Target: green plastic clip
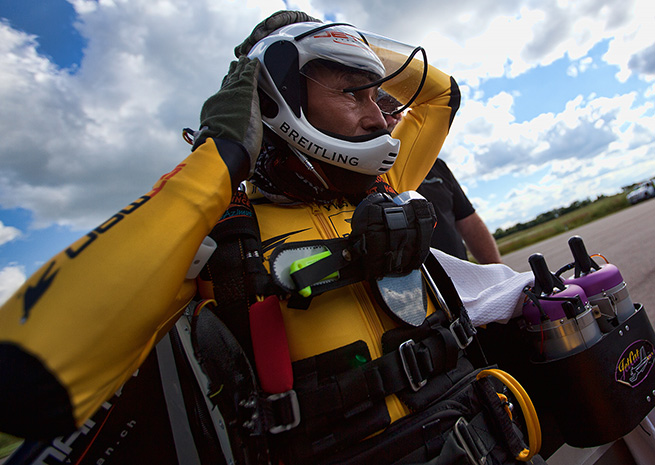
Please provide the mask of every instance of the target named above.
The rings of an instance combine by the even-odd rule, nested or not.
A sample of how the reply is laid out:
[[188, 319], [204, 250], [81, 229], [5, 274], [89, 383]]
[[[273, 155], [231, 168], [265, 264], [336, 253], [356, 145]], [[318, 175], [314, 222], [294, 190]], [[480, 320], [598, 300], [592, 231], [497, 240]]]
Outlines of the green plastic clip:
[[[331, 251], [327, 250], [326, 251], [303, 258], [297, 260], [291, 263], [290, 268], [290, 275], [297, 271], [318, 261], [328, 257], [331, 255]], [[301, 296], [305, 297], [309, 297], [312, 293], [311, 286], [306, 287], [298, 291]], [[337, 279], [339, 278], [339, 272], [335, 271], [318, 282], [318, 283], [322, 282], [326, 280]]]

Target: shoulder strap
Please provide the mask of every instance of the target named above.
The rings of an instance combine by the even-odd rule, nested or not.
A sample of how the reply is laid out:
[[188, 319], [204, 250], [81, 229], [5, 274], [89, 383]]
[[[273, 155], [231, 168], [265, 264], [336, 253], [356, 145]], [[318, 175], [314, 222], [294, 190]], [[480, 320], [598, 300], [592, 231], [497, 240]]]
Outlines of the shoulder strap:
[[433, 302], [435, 306], [443, 309], [448, 315], [451, 325], [451, 331], [453, 331], [462, 348], [466, 347], [476, 333], [476, 330], [472, 323], [457, 291], [450, 277], [435, 256], [429, 252], [423, 266], [424, 277], [428, 285], [430, 297], [438, 302]]
[[455, 337], [460, 348], [467, 349], [467, 354], [476, 366], [486, 366], [488, 362], [477, 336], [477, 331], [473, 325], [466, 309], [450, 277], [433, 253], [429, 253], [422, 267], [423, 274], [429, 289], [428, 294], [433, 301], [434, 307], [442, 308], [448, 315], [450, 322], [449, 330]]
[[199, 292], [201, 299], [215, 299], [217, 315], [233, 333], [243, 348], [251, 355], [251, 339], [248, 320], [248, 309], [259, 297], [274, 294], [274, 288], [267, 271], [263, 264], [261, 238], [254, 208], [244, 192], [238, 191], [233, 195], [230, 205], [212, 230], [209, 235], [218, 245], [216, 252], [210, 257], [199, 275], [198, 284]]

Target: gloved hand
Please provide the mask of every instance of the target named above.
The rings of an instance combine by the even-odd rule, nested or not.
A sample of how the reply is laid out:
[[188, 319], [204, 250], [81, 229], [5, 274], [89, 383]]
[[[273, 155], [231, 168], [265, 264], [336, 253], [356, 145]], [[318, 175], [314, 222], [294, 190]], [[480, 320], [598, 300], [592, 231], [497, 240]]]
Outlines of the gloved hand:
[[252, 48], [256, 43], [276, 30], [287, 25], [302, 22], [322, 22], [300, 11], [292, 11], [282, 10], [273, 14], [258, 24], [244, 41], [234, 49], [235, 56], [239, 58], [248, 54]]
[[204, 102], [200, 116], [201, 128], [195, 139], [194, 149], [201, 144], [209, 137], [228, 139], [241, 143], [247, 151], [250, 157], [250, 163], [249, 176], [254, 171], [255, 163], [261, 148], [263, 130], [257, 88], [257, 80], [261, 63], [256, 59], [252, 60], [243, 55], [239, 60], [231, 63], [227, 74], [224, 78], [220, 90]]

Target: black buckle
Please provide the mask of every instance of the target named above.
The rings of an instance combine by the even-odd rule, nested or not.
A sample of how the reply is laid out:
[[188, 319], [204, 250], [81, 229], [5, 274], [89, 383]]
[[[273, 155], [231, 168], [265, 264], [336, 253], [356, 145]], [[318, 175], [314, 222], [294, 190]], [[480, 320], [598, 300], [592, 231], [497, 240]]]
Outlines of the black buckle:
[[412, 389], [416, 392], [420, 390], [427, 382], [427, 379], [422, 379], [420, 372], [413, 349], [412, 349], [415, 343], [411, 338], [401, 344], [398, 349], [404, 371]]
[[383, 210], [387, 226], [391, 230], [399, 230], [408, 228], [408, 223], [406, 215], [404, 209], [399, 206], [397, 207], [388, 207]]
[[284, 401], [288, 403], [285, 409], [286, 412], [290, 412], [292, 417], [290, 422], [283, 424], [271, 426], [268, 430], [273, 434], [278, 434], [294, 428], [300, 423], [300, 409], [296, 392], [293, 389], [282, 393], [269, 395], [266, 399], [272, 404], [277, 402]]
[[481, 452], [473, 437], [472, 436], [473, 428], [469, 428], [469, 424], [464, 417], [460, 417], [455, 424], [454, 429], [454, 434], [458, 444], [464, 449], [464, 450], [471, 465], [484, 465], [486, 462], [486, 458]]
[[457, 344], [460, 349], [464, 349], [473, 341], [473, 336], [468, 333], [465, 326], [461, 323], [459, 317], [453, 321], [449, 327], [450, 332], [454, 337]]

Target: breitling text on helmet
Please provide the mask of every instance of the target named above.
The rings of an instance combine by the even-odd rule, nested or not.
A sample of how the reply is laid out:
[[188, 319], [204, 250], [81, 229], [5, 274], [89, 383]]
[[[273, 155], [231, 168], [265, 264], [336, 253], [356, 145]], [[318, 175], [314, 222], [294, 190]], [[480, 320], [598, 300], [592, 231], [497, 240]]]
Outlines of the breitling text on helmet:
[[359, 157], [351, 157], [334, 151], [330, 154], [327, 149], [321, 146], [301, 135], [286, 122], [281, 122], [280, 129], [288, 138], [301, 147], [311, 153], [322, 158], [341, 164], [353, 166], [358, 166], [359, 162]]
[[352, 45], [360, 47], [365, 45], [364, 41], [360, 38], [350, 34], [340, 31], [335, 31], [325, 30], [320, 33], [313, 36], [315, 38], [332, 38], [335, 43], [340, 43], [346, 45]]

